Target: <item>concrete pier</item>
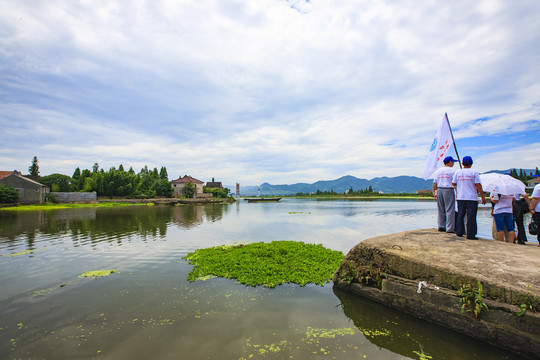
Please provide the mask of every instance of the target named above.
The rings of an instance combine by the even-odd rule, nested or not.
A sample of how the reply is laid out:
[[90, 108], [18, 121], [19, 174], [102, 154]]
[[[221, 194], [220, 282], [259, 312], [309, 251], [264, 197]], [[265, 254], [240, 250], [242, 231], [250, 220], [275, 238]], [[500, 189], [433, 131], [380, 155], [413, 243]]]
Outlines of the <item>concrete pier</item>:
[[[540, 314], [530, 310], [518, 317], [522, 304], [540, 311], [540, 248], [536, 242], [525, 245], [510, 244], [487, 239], [469, 240], [432, 229], [426, 229], [381, 236], [363, 241], [350, 250], [333, 278], [336, 286], [413, 315], [455, 330], [532, 359], [540, 359]], [[467, 308], [462, 312], [462, 298], [457, 291], [464, 284], [471, 284], [478, 290], [478, 281], [483, 286], [482, 301], [489, 309], [482, 309], [478, 318]], [[376, 280], [379, 274], [381, 281], [366, 281], [366, 276]]]

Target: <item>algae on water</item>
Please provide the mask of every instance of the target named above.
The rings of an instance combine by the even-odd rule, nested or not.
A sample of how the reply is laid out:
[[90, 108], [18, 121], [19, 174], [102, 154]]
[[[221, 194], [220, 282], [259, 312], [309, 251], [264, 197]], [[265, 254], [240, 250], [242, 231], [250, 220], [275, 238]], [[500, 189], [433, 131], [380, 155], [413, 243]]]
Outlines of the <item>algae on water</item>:
[[294, 283], [303, 286], [309, 283], [320, 285], [330, 281], [335, 271], [339, 266], [343, 258], [343, 253], [325, 248], [321, 245], [309, 244], [293, 241], [273, 241], [269, 243], [260, 242], [248, 244], [228, 245], [196, 250], [185, 257], [194, 267], [188, 276], [188, 280], [192, 282], [211, 275], [221, 277], [236, 279], [243, 284], [251, 286], [263, 286], [272, 288], [278, 285], [286, 283]]
[[89, 271], [79, 275], [79, 278], [89, 277], [93, 277], [95, 278], [107, 276], [113, 273], [117, 272], [117, 270], [98, 270], [96, 271]]

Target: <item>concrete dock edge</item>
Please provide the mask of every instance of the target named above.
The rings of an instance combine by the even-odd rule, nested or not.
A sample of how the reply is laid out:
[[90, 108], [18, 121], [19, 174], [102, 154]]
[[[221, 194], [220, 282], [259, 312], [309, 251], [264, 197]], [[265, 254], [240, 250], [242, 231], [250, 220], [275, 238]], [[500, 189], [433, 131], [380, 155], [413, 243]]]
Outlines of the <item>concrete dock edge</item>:
[[[528, 311], [517, 317], [521, 304], [528, 304], [540, 310], [540, 247], [532, 244], [524, 246], [488, 240], [468, 240], [432, 229], [424, 229], [388, 235], [365, 240], [351, 249], [334, 275], [334, 286], [426, 320], [430, 321], [513, 352], [530, 359], [540, 359], [540, 313]], [[463, 311], [458, 290], [462, 284], [477, 284], [482, 283], [483, 291], [482, 301], [489, 307], [481, 311], [478, 320], [470, 311]], [[365, 284], [367, 275], [374, 279], [380, 274], [380, 282], [369, 281]]]

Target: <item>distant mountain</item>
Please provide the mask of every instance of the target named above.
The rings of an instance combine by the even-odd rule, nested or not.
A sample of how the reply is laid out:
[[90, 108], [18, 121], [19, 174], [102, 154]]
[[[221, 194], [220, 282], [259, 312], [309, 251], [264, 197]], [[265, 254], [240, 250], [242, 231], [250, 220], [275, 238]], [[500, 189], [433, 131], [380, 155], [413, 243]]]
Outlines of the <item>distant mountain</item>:
[[[264, 183], [259, 186], [241, 186], [240, 190], [240, 194], [249, 196], [258, 195], [260, 190], [260, 195], [294, 195], [298, 193], [313, 193], [319, 191], [333, 191], [337, 193], [343, 193], [351, 188], [356, 191], [365, 189], [371, 186], [374, 191], [381, 191], [385, 193], [415, 193], [419, 190], [424, 190], [431, 189], [433, 180], [426, 180], [416, 177], [409, 176], [387, 177], [374, 178], [370, 180], [357, 178], [353, 176], [347, 175], [335, 180], [322, 181], [318, 181], [312, 184], [304, 183], [299, 183], [288, 185], [273, 185], [268, 183]], [[226, 186], [234, 192], [235, 188], [231, 186]]]
[[[318, 190], [323, 191], [333, 191], [337, 193], [343, 193], [351, 188], [356, 191], [365, 189], [371, 186], [374, 191], [380, 191], [384, 193], [415, 193], [419, 190], [428, 190], [432, 188], [433, 179], [425, 180], [421, 178], [411, 176], [383, 177], [374, 178], [370, 180], [357, 178], [353, 176], [347, 175], [335, 180], [319, 181], [311, 184], [305, 183], [299, 183], [288, 185], [273, 185], [268, 183], [264, 183], [258, 186], [241, 186], [239, 194], [248, 196], [261, 195], [294, 195], [298, 193], [314, 193]], [[506, 170], [491, 170], [484, 173], [509, 173], [511, 169]], [[537, 169], [522, 169], [527, 174], [534, 174]], [[236, 191], [236, 187], [225, 185], [233, 193]]]

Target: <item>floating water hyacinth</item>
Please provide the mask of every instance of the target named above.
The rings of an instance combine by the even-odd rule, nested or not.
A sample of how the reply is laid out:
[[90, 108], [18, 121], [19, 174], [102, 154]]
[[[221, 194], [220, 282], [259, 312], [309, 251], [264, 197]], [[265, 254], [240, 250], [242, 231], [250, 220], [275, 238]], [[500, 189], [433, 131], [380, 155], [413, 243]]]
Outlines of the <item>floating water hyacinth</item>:
[[325, 248], [321, 245], [309, 244], [293, 241], [273, 241], [269, 243], [260, 242], [248, 244], [228, 245], [196, 250], [185, 257], [194, 267], [188, 276], [188, 280], [192, 282], [210, 275], [227, 278], [236, 279], [243, 284], [251, 286], [263, 286], [272, 288], [283, 283], [294, 283], [303, 286], [309, 283], [317, 284], [322, 286], [326, 282], [330, 281], [335, 271], [339, 266], [344, 257], [343, 253]]

